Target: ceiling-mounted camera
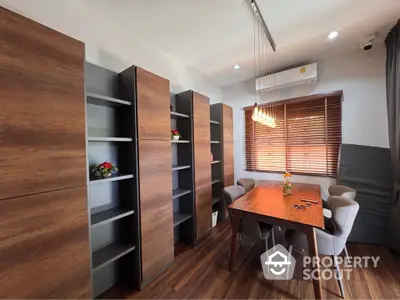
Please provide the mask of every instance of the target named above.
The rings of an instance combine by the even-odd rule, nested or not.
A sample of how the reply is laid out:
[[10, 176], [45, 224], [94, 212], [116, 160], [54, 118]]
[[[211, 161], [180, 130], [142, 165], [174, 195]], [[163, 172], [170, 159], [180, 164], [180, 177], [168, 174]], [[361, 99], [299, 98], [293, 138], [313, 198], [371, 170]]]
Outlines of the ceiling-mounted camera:
[[368, 50], [372, 49], [372, 43], [375, 39], [376, 38], [376, 34], [371, 34], [363, 38], [360, 42], [360, 48], [364, 50], [364, 51], [368, 51]]

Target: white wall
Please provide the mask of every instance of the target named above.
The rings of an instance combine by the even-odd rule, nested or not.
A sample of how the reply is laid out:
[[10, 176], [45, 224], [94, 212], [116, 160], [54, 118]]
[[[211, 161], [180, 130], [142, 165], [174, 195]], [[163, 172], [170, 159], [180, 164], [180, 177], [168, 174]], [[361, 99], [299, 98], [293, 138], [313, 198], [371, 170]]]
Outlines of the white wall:
[[176, 93], [189, 89], [193, 89], [210, 97], [210, 103], [221, 102], [221, 91], [199, 73], [181, 64], [178, 59], [160, 51], [135, 37], [135, 28], [123, 28], [114, 22], [107, 16], [100, 13], [79, 0], [0, 0], [0, 5], [81, 41], [86, 44], [86, 60], [97, 65], [119, 72], [134, 64], [170, 80], [171, 86], [171, 92]]
[[[343, 143], [365, 145], [389, 148], [387, 121], [385, 79], [385, 64], [386, 54], [384, 46], [373, 48], [369, 53], [360, 51], [318, 62], [318, 71], [319, 81], [318, 85], [299, 87], [275, 91], [275, 96], [269, 93], [263, 97], [264, 101], [280, 100], [343, 89], [342, 119]], [[244, 113], [240, 108], [254, 104], [254, 81], [253, 80], [229, 87], [223, 90], [223, 102], [233, 107], [234, 121], [234, 141], [235, 179], [243, 177], [251, 177], [257, 179], [264, 179], [281, 180], [282, 176], [277, 174], [250, 172], [245, 172], [244, 149]], [[294, 176], [292, 181], [318, 183], [325, 189], [336, 180], [328, 178], [305, 176]]]

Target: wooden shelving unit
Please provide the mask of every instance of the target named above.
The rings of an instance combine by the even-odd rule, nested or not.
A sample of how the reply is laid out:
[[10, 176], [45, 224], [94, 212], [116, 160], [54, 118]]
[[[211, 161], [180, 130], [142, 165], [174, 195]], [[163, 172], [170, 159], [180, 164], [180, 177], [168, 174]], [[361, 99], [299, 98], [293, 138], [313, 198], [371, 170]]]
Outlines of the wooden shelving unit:
[[221, 198], [222, 194], [222, 190], [224, 186], [223, 181], [223, 155], [222, 132], [222, 113], [221, 106], [218, 102], [218, 104], [210, 104], [210, 125], [211, 147], [211, 151], [213, 155], [213, 161], [211, 162], [212, 182], [212, 203], [213, 211], [218, 211], [218, 222], [225, 220], [225, 206]]
[[[137, 151], [136, 138], [136, 117], [135, 108], [132, 101], [128, 101], [124, 98], [119, 85], [119, 75], [109, 70], [87, 63], [85, 68], [87, 127], [88, 188], [88, 199], [90, 211], [90, 233], [91, 237], [93, 296], [97, 297], [116, 284], [132, 281], [134, 276], [138, 273], [137, 266], [139, 266], [137, 248], [139, 241], [137, 182], [136, 172], [137, 168], [136, 155]], [[101, 163], [105, 161], [112, 161], [116, 163], [119, 171], [108, 178], [94, 178], [91, 173], [91, 165]]]
[[171, 129], [175, 129], [179, 131], [181, 136], [181, 140], [171, 140], [172, 150], [172, 179], [173, 185], [172, 189], [173, 213], [174, 238], [175, 244], [182, 243], [192, 245], [194, 242], [194, 233], [195, 227], [193, 215], [195, 215], [194, 204], [194, 181], [193, 158], [192, 107], [191, 101], [182, 97], [179, 95], [172, 95], [170, 100], [173, 111], [170, 112], [171, 120]]

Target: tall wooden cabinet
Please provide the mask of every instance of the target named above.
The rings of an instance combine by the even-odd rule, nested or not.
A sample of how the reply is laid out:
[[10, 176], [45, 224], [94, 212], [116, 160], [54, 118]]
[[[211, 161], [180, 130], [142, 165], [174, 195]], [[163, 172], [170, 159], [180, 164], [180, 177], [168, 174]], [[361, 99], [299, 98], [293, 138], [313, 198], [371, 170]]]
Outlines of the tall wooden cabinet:
[[211, 168], [210, 125], [210, 117], [209, 100], [207, 97], [196, 92], [192, 92], [193, 102], [193, 131], [195, 178], [195, 196], [196, 218], [196, 239], [197, 241], [203, 238], [210, 233], [212, 226], [212, 204], [211, 181]]
[[170, 126], [170, 100], [169, 81], [139, 67], [132, 66], [120, 74], [126, 93], [130, 94], [131, 102], [136, 103], [138, 147], [138, 180], [140, 220], [140, 276], [139, 289], [144, 287], [163, 271], [173, 263], [174, 257], [173, 224], [172, 190]]
[[218, 221], [224, 221], [227, 217], [227, 213], [225, 205], [221, 200], [222, 189], [227, 186], [234, 185], [233, 158], [233, 133], [232, 108], [222, 103], [217, 103], [210, 105], [210, 116], [211, 148], [213, 156], [213, 162], [211, 163], [212, 169], [212, 175], [213, 211], [218, 211]]
[[231, 107], [225, 104], [221, 104], [222, 108], [222, 132], [223, 154], [223, 163], [224, 183], [224, 187], [227, 186], [234, 185], [234, 166], [233, 133], [233, 112]]
[[[182, 103], [188, 103], [188, 107], [191, 107], [189, 120], [192, 119], [191, 134], [187, 135], [193, 139], [181, 142], [187, 142], [192, 144], [193, 168], [192, 172], [194, 177], [193, 183], [194, 189], [193, 195], [194, 219], [194, 242], [197, 243], [211, 232], [212, 222], [212, 204], [211, 181], [211, 170], [210, 123], [210, 113], [209, 98], [197, 92], [189, 90], [176, 95], [177, 99]], [[185, 202], [188, 203], [190, 199], [186, 199]], [[177, 154], [184, 156], [183, 154]]]
[[86, 181], [85, 118], [84, 85], [84, 44], [78, 41], [0, 7], [0, 165], [0, 210], [2, 214], [0, 221], [0, 298], [86, 298], [91, 297]]

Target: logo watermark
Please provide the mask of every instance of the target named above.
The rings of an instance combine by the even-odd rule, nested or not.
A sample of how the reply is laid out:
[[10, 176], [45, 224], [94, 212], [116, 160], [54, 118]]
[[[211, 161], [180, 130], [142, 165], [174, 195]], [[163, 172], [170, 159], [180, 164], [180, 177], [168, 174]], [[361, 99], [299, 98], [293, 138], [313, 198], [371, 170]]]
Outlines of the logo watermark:
[[[328, 256], [318, 257], [314, 257], [304, 256], [302, 259], [303, 272], [302, 273], [304, 280], [315, 279], [321, 279], [328, 280], [333, 278], [337, 279], [342, 278], [350, 279], [351, 273], [355, 268], [367, 268], [371, 267], [376, 268], [381, 257], [365, 256], [353, 256], [348, 258], [344, 258], [340, 256], [332, 257]], [[289, 280], [293, 278], [296, 262], [295, 258], [281, 245], [278, 244], [268, 250], [260, 256], [264, 277], [269, 280]], [[320, 272], [317, 271], [318, 268]]]
[[285, 280], [292, 279], [294, 272], [296, 261], [292, 255], [281, 245], [278, 244], [267, 251], [260, 256], [263, 271], [265, 279], [276, 280]]

